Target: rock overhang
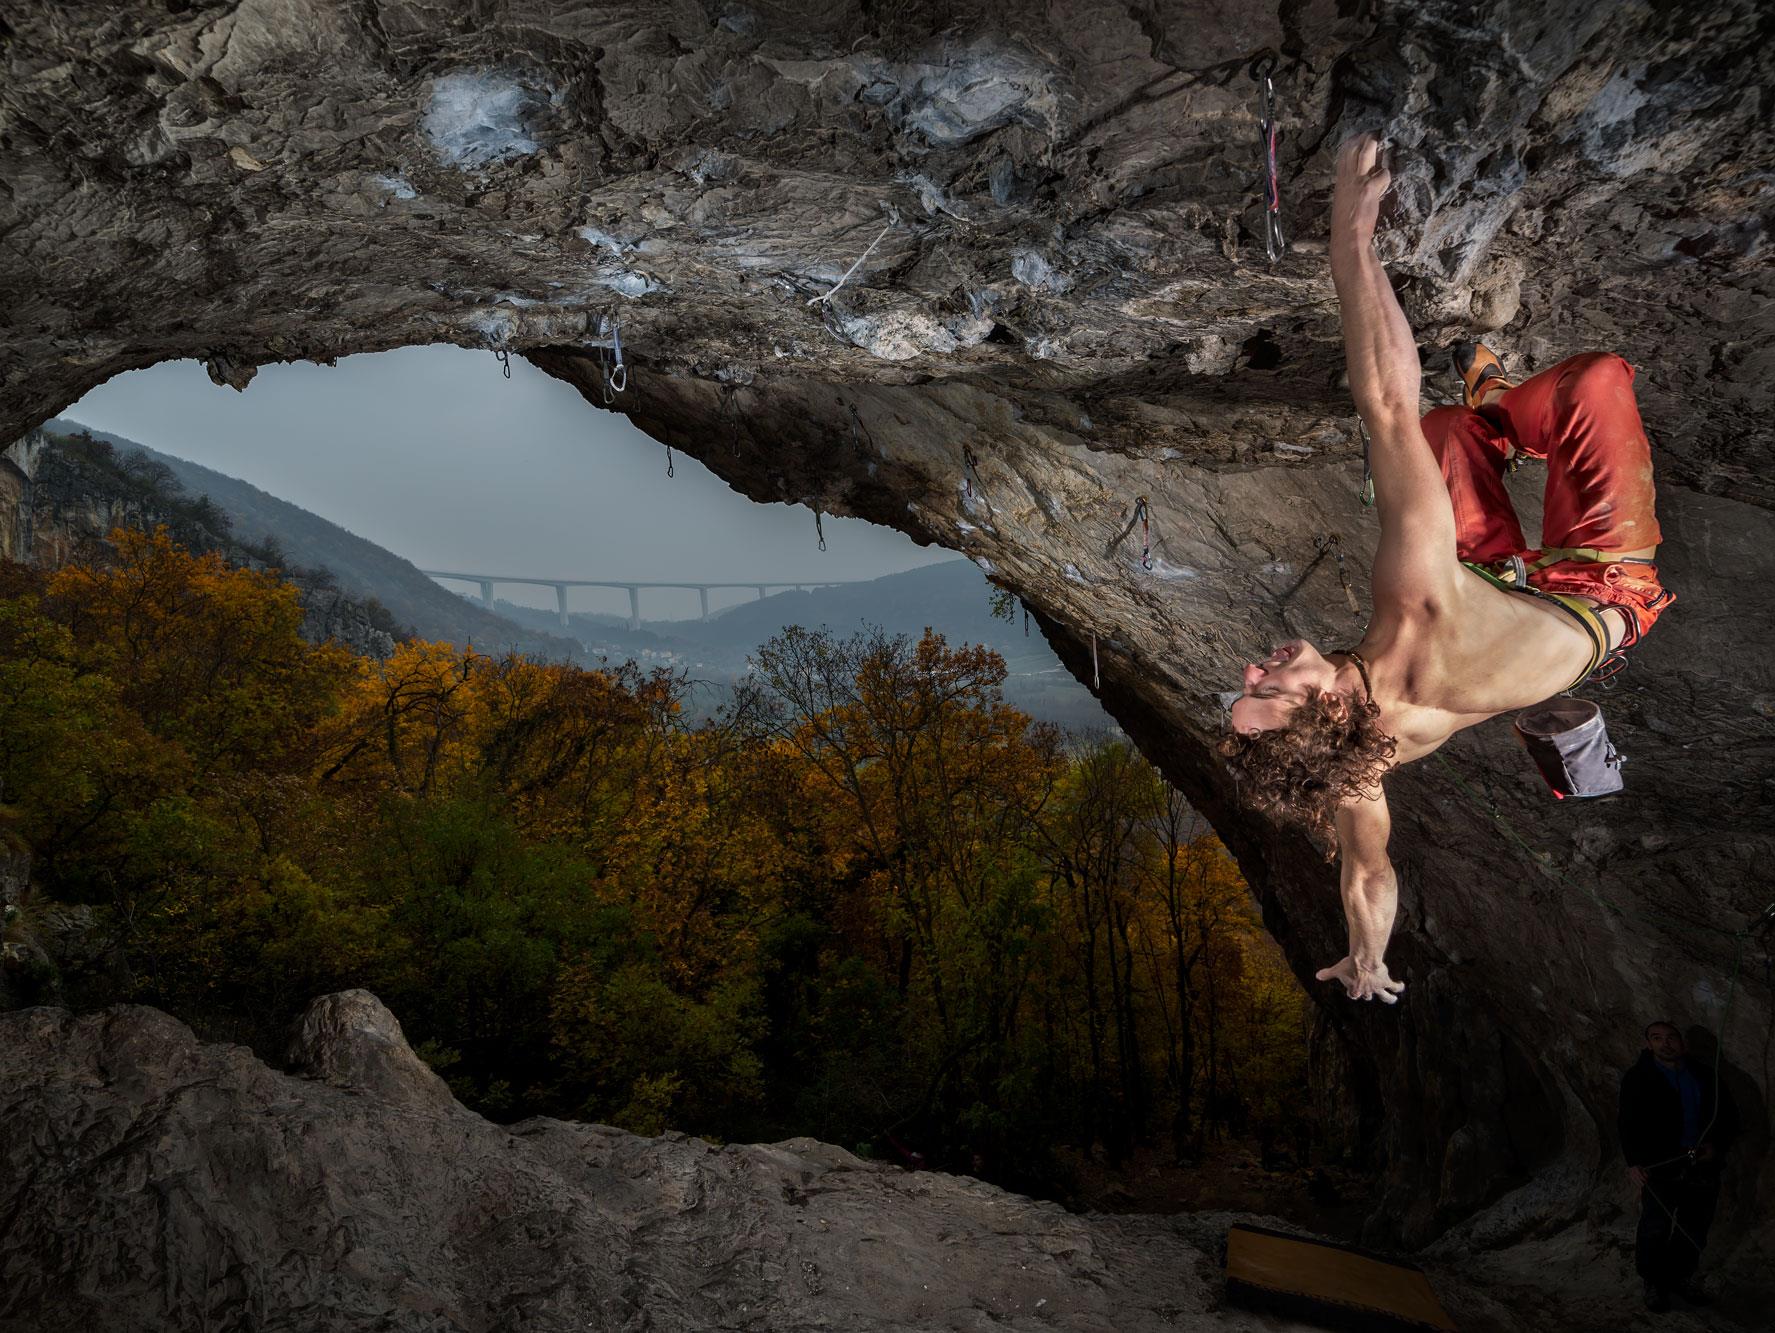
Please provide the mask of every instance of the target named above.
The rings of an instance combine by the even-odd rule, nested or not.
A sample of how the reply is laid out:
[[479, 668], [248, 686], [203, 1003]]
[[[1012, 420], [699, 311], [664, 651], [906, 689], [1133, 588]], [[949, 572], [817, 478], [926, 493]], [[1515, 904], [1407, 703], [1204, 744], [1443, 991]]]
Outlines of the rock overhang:
[[[1643, 1003], [1721, 1018], [1731, 938], [1628, 925], [1519, 857], [1485, 805], [1522, 827], [1557, 870], [1651, 922], [1664, 914], [1739, 929], [1771, 846], [1771, 682], [1707, 668], [1775, 629], [1741, 589], [1768, 585], [1775, 326], [1765, 245], [1772, 137], [1750, 90], [1775, 82], [1757, 5], [1540, 5], [1380, 7], [1356, 17], [1326, 2], [1265, 8], [1211, 4], [1002, 6], [936, 33], [841, 6], [796, 19], [737, 7], [512, 8], [495, 21], [449, 24], [422, 7], [261, 0], [148, 11], [81, 3], [12, 21], [3, 48], [15, 97], [0, 126], [4, 174], [0, 424], [11, 439], [119, 371], [191, 355], [238, 388], [259, 364], [444, 340], [525, 355], [599, 401], [606, 325], [618, 321], [634, 375], [616, 407], [750, 496], [866, 517], [964, 552], [1024, 599], [1066, 660], [1224, 833], [1302, 975], [1342, 951], [1334, 884], [1315, 850], [1239, 813], [1210, 748], [1237, 664], [1280, 631], [1335, 643], [1359, 630], [1373, 530], [1357, 499], [1362, 467], [1323, 244], [1332, 155], [1346, 133], [1378, 127], [1395, 143], [1397, 205], [1378, 243], [1426, 352], [1426, 403], [1446, 395], [1435, 348], [1482, 329], [1516, 366], [1539, 368], [1591, 346], [1627, 354], [1657, 449], [1667, 579], [1683, 600], [1608, 704], [1637, 799], [1551, 813], [1506, 738], [1482, 733], [1451, 747], [1481, 802], [1426, 766], [1399, 775], [1402, 956], [1413, 1000], [1397, 1014], [1326, 1007], [1350, 1059], [1370, 1147], [1395, 1175], [1388, 1227], [1421, 1241], [1561, 1162], [1565, 1187], [1538, 1190], [1533, 1226], [1579, 1216], [1607, 1153], [1608, 1062], [1624, 1060]], [[1288, 255], [1263, 262], [1252, 56], [1274, 47]], [[1508, 1099], [1532, 1096], [1558, 1124], [1556, 1152], [1513, 1142]], [[1725, 1037], [1742, 1044], [1770, 996], [1752, 968]], [[1692, 748], [1703, 733], [1738, 760], [1697, 772]], [[1150, 532], [1124, 533], [1141, 498]]]

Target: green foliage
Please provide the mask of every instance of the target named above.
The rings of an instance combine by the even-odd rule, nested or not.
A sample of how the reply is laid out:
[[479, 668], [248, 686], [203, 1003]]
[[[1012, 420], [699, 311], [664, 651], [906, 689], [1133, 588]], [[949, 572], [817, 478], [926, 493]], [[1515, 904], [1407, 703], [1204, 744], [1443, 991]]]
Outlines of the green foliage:
[[1004, 662], [988, 650], [868, 632], [846, 639], [794, 628], [760, 648], [754, 681], [721, 716], [689, 726], [671, 676], [571, 668], [411, 642], [380, 663], [303, 643], [294, 590], [273, 576], [184, 550], [166, 534], [118, 533], [113, 564], [63, 569], [46, 587], [0, 570], [0, 787], [9, 801], [5, 836], [32, 851], [38, 893], [94, 910], [87, 955], [66, 957], [59, 981], [78, 1006], [130, 999], [161, 1005], [202, 1031], [280, 1056], [289, 1023], [316, 994], [364, 985], [394, 1010], [415, 1048], [465, 1103], [491, 1117], [568, 1114], [651, 1134], [675, 1128], [729, 1141], [813, 1135], [891, 1159], [910, 1155], [1037, 1192], [1057, 1187], [1056, 1144], [1103, 1145], [1115, 1159], [1168, 1125], [1176, 1145], [1230, 1127], [1276, 1145], [1299, 1139], [1304, 1121], [1304, 999], [1260, 929], [1233, 863], [1125, 741], [1076, 748], [1003, 701]]

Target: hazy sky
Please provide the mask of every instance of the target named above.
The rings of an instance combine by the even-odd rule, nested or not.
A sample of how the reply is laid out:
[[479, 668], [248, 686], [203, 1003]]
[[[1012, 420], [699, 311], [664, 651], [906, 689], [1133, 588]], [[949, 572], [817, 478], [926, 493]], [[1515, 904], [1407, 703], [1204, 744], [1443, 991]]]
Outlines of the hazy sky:
[[[114, 378], [58, 414], [249, 481], [426, 567], [548, 577], [712, 581], [870, 578], [958, 557], [942, 547], [919, 547], [902, 533], [855, 519], [822, 517], [828, 550], [819, 552], [812, 510], [799, 505], [759, 504], [738, 494], [694, 460], [674, 450], [674, 477], [667, 479], [665, 449], [619, 415], [591, 407], [577, 392], [513, 355], [507, 381], [490, 353], [433, 345], [344, 358], [333, 368], [305, 362], [264, 365], [244, 393], [214, 385], [196, 361], [169, 362]], [[627, 611], [626, 593], [578, 588], [572, 592], [574, 609]], [[683, 598], [682, 614], [694, 614], [696, 593], [643, 593], [648, 616], [674, 614], [666, 600]], [[498, 595], [536, 606], [553, 606], [552, 590], [501, 587]], [[739, 592], [710, 598], [716, 607], [753, 596]]]

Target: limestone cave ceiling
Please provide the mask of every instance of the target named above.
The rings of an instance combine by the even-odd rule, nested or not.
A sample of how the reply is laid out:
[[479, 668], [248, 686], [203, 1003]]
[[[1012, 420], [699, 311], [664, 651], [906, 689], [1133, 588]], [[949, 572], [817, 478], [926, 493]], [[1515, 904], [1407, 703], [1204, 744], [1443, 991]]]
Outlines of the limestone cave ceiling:
[[[1578, 1215], [1605, 1154], [1614, 1076], [1649, 1005], [1722, 1024], [1728, 1047], [1761, 1045], [1770, 1010], [1767, 977], [1745, 966], [1732, 1012], [1722, 1002], [1775, 846], [1775, 688], [1767, 665], [1772, 623], [1771, 276], [1766, 235], [1775, 201], [1775, 17], [1759, 3], [1369, 3], [1365, 0], [1029, 4], [403, 3], [398, 0], [166, 0], [159, 4], [9, 3], [0, 8], [1, 434], [10, 440], [118, 372], [188, 356], [240, 389], [260, 364], [442, 341], [521, 354], [602, 404], [603, 328], [618, 320], [631, 378], [612, 406], [754, 498], [861, 516], [962, 551], [1023, 598], [1065, 659], [1117, 716], [1231, 842], [1302, 976], [1344, 952], [1334, 883], [1314, 849], [1234, 810], [1210, 745], [1238, 664], [1283, 633], [1335, 644], [1359, 636], [1374, 525], [1357, 501], [1362, 465], [1324, 244], [1333, 161], [1348, 134], [1379, 128], [1391, 141], [1395, 199], [1379, 244], [1425, 353], [1425, 406], [1450, 398], [1445, 345], [1480, 332], [1523, 372], [1593, 347], [1627, 356], [1657, 453], [1666, 580], [1680, 599], [1605, 705], [1631, 763], [1628, 798], [1556, 810], [1496, 725], [1449, 746], [1468, 793], [1431, 764], [1394, 779], [1402, 919], [1394, 949], [1410, 1000], [1385, 1013], [1325, 1000], [1351, 1116], [1393, 1176], [1387, 1230], [1420, 1241], [1458, 1221], [1494, 1236]], [[1266, 262], [1253, 60], [1274, 53], [1285, 256]], [[1547, 856], [1543, 874], [1496, 831], [1492, 807]]]

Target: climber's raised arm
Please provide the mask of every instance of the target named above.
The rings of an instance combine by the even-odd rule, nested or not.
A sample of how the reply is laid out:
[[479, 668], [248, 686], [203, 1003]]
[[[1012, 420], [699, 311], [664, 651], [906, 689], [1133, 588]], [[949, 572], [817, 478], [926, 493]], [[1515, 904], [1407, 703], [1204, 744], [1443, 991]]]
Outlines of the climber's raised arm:
[[1331, 252], [1332, 276], [1340, 301], [1351, 393], [1369, 432], [1377, 513], [1382, 527], [1373, 577], [1376, 606], [1408, 600], [1436, 600], [1451, 592], [1458, 578], [1454, 517], [1446, 484], [1420, 424], [1420, 366], [1415, 339], [1372, 245], [1376, 216], [1390, 181], [1378, 141], [1372, 134], [1350, 139], [1340, 151], [1333, 205]]
[[1377, 784], [1374, 797], [1347, 800], [1339, 807], [1335, 819], [1341, 854], [1341, 890], [1350, 938], [1350, 953], [1342, 961], [1317, 973], [1318, 980], [1338, 980], [1352, 999], [1374, 998], [1393, 1005], [1404, 984], [1390, 978], [1383, 958], [1396, 916], [1397, 880], [1387, 854], [1391, 818], [1384, 792]]

